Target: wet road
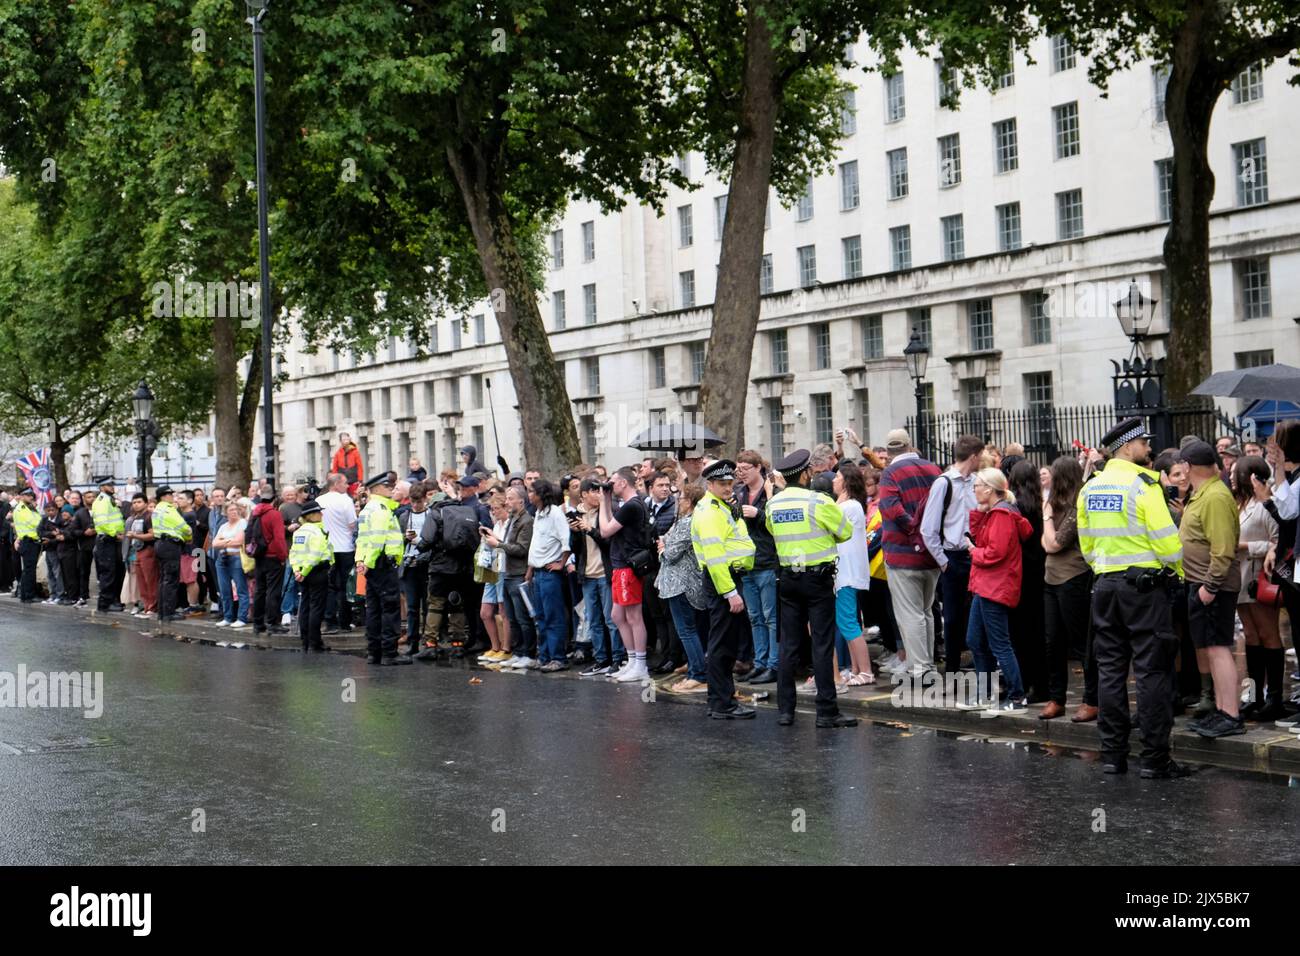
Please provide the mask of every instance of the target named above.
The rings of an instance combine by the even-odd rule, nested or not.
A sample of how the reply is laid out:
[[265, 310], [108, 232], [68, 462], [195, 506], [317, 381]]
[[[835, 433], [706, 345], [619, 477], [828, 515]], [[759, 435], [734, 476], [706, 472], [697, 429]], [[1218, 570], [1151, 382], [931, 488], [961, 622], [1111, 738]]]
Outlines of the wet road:
[[[1208, 768], [1181, 782], [1104, 777], [1092, 757], [882, 725], [816, 732], [809, 714], [791, 729], [777, 727], [771, 709], [749, 723], [707, 721], [700, 706], [642, 699], [642, 688], [555, 677], [483, 673], [477, 685], [464, 669], [421, 666], [373, 669], [357, 658], [202, 647], [140, 636], [137, 629], [18, 612], [0, 606], [0, 671], [102, 671], [104, 715], [88, 720], [80, 711], [0, 708], [0, 863], [854, 863], [1294, 863], [1300, 860], [1300, 789], [1278, 779]], [[355, 702], [344, 701], [346, 679], [355, 680]]]

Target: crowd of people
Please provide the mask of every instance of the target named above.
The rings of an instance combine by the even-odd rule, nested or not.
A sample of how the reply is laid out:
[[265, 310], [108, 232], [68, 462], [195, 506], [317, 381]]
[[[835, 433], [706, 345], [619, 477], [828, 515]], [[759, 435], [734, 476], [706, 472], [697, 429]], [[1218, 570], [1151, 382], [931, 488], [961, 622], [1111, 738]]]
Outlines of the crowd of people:
[[[1294, 560], [1300, 463], [1300, 422], [1281, 422], [1266, 445], [1189, 437], [1157, 454], [1135, 419], [1117, 424], [1100, 447], [1035, 465], [1018, 444], [995, 448], [976, 436], [959, 436], [942, 467], [922, 457], [905, 430], [891, 431], [883, 447], [863, 447], [851, 432], [775, 463], [748, 449], [723, 462], [699, 454], [645, 459], [614, 470], [580, 464], [564, 475], [492, 474], [467, 445], [458, 468], [433, 477], [413, 458], [403, 479], [391, 471], [367, 478], [356, 446], [344, 434], [323, 488], [160, 489], [119, 501], [111, 476], [96, 477], [97, 491], [64, 491], [37, 514], [29, 490], [0, 496], [0, 589], [37, 601], [35, 566], [43, 554], [51, 604], [86, 606], [94, 571], [99, 612], [216, 618], [216, 626], [284, 634], [295, 621], [305, 650], [324, 649], [324, 636], [365, 626], [371, 661], [391, 665], [455, 654], [496, 670], [579, 671], [580, 677], [639, 683], [660, 676], [674, 693], [707, 695], [711, 715], [752, 716], [734, 702], [733, 683], [777, 684], [781, 717], [792, 716], [796, 680], [817, 694], [818, 722], [840, 726], [835, 694], [884, 679], [925, 683], [941, 673], [975, 672], [977, 693], [953, 704], [1010, 714], [1037, 705], [1044, 721], [1066, 716], [1071, 660], [1083, 668], [1082, 694], [1069, 720], [1098, 721], [1112, 772], [1122, 772], [1127, 754], [1129, 665], [1136, 669], [1145, 763], [1156, 777], [1168, 772], [1168, 725], [1191, 707], [1192, 729], [1208, 738], [1243, 733], [1246, 721], [1273, 721], [1300, 734], [1297, 702], [1287, 699], [1280, 608], [1292, 622], [1300, 608]], [[1243, 692], [1232, 653], [1241, 635], [1248, 679]]]

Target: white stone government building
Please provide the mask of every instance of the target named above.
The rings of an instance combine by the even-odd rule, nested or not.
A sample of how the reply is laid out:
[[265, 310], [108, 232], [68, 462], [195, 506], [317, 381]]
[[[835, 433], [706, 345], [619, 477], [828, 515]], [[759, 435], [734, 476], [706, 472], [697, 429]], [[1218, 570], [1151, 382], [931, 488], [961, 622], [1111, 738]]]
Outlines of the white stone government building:
[[[771, 457], [825, 439], [847, 423], [872, 445], [915, 412], [914, 390], [901, 354], [914, 328], [931, 347], [924, 397], [933, 412], [1110, 404], [1111, 362], [1130, 353], [1112, 307], [1133, 280], [1158, 302], [1150, 350], [1161, 355], [1165, 320], [1161, 252], [1168, 217], [1170, 140], [1162, 112], [1161, 70], [1146, 62], [1114, 77], [1106, 99], [1087, 81], [1085, 59], [1053, 37], [1037, 40], [1032, 66], [1021, 54], [996, 91], [964, 90], [957, 111], [939, 106], [942, 64], [910, 53], [894, 76], [852, 69], [857, 91], [845, 101], [842, 147], [833, 172], [814, 180], [794, 209], [769, 200], [761, 317], [751, 371], [745, 443]], [[557, 360], [563, 363], [586, 460], [616, 466], [639, 456], [625, 445], [633, 433], [654, 422], [689, 419], [696, 403], [720, 250], [727, 187], [693, 154], [678, 159], [699, 189], [671, 192], [663, 214], [635, 205], [607, 215], [592, 203], [574, 202], [553, 229], [542, 309]], [[521, 441], [514, 392], [488, 302], [460, 319], [435, 322], [431, 356], [393, 339], [372, 358], [290, 350], [287, 385], [275, 397], [281, 477], [324, 476], [339, 430], [354, 434], [371, 470], [386, 466], [405, 474], [407, 456], [418, 455], [429, 471], [455, 465], [457, 446], [475, 443], [488, 464], [497, 456], [488, 399], [495, 407], [503, 456], [518, 469]], [[1300, 162], [1300, 90], [1288, 86], [1285, 60], [1241, 73], [1217, 107], [1209, 150], [1218, 186], [1212, 214], [1213, 370], [1300, 360]], [[1219, 400], [1227, 412], [1241, 409], [1235, 400]]]

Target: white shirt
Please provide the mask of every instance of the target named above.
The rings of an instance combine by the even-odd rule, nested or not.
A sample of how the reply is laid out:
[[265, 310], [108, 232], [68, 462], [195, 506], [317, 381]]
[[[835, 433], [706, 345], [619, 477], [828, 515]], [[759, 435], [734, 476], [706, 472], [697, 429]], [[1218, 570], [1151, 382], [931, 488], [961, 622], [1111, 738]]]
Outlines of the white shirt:
[[865, 529], [865, 514], [860, 502], [851, 499], [837, 503], [852, 528], [852, 535], [849, 540], [837, 544], [838, 558], [835, 586], [836, 591], [847, 586], [862, 590], [867, 590], [870, 586], [870, 567]]
[[[948, 469], [931, 485], [920, 528], [921, 536], [926, 548], [942, 569], [948, 562], [944, 550], [969, 550], [969, 544], [964, 534], [969, 528], [969, 512], [977, 507], [973, 489], [974, 475], [963, 477], [954, 465]], [[943, 506], [944, 499], [947, 494], [949, 482], [952, 488], [952, 498], [945, 517]]]
[[551, 506], [543, 510], [539, 510], [534, 517], [532, 538], [529, 547], [528, 564], [535, 569], [541, 569], [551, 563], [559, 561], [563, 553], [569, 549], [570, 531], [562, 506]]
[[[1300, 478], [1293, 482], [1288, 482], [1283, 475], [1279, 484], [1272, 489], [1272, 496], [1280, 517], [1284, 520], [1293, 519], [1300, 515]], [[1280, 465], [1277, 473], [1283, 474]]]
[[350, 552], [355, 551], [355, 536], [357, 521], [354, 501], [346, 494], [335, 492], [327, 492], [316, 499], [323, 511], [322, 523], [335, 553]]

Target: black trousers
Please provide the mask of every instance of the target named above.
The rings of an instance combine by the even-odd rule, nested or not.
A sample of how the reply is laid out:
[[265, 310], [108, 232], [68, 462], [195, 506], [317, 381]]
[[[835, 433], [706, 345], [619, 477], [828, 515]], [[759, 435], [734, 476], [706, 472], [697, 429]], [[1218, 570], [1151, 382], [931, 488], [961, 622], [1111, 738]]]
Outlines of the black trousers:
[[795, 654], [802, 636], [811, 632], [811, 662], [816, 685], [816, 711], [818, 717], [834, 717], [839, 713], [836, 701], [834, 655], [836, 631], [834, 581], [834, 564], [826, 564], [826, 571], [812, 570], [797, 574], [784, 568], [778, 572], [777, 591], [781, 641], [778, 671], [777, 701], [780, 714], [794, 714], [796, 698], [795, 677]]
[[39, 539], [23, 538], [18, 541], [18, 548], [17, 555], [20, 563], [19, 598], [24, 601], [32, 601], [36, 599], [36, 586], [37, 566], [40, 559], [41, 551]]
[[15, 571], [19, 564], [18, 554], [14, 549], [15, 541], [10, 533], [0, 534], [0, 591], [10, 592], [15, 580]]
[[89, 596], [89, 587], [92, 571], [94, 567], [93, 546], [84, 548], [79, 547], [77, 551], [80, 598], [88, 602]]
[[949, 566], [940, 574], [939, 591], [942, 603], [945, 673], [959, 672], [962, 652], [965, 648], [965, 636], [967, 632], [971, 598], [968, 588], [971, 564], [969, 552], [964, 550], [944, 550]]
[[255, 594], [253, 602], [253, 623], [255, 632], [262, 631], [268, 626], [279, 627], [283, 594], [284, 572], [284, 562], [278, 559], [264, 557], [255, 559]]
[[1172, 627], [1170, 604], [1162, 587], [1144, 595], [1121, 573], [1101, 574], [1094, 585], [1092, 607], [1094, 649], [1098, 667], [1098, 726], [1104, 755], [1128, 756], [1131, 721], [1127, 692], [1127, 679], [1131, 662], [1136, 677], [1137, 717], [1143, 745], [1142, 757], [1145, 767], [1160, 767], [1169, 760], [1169, 741], [1173, 720], [1172, 712], [1174, 664], [1178, 641]]
[[706, 648], [708, 692], [708, 710], [716, 712], [731, 710], [735, 705], [733, 698], [735, 689], [733, 671], [742, 637], [741, 619], [745, 617], [745, 612], [732, 613], [728, 601], [719, 596], [708, 573], [702, 571], [706, 594], [709, 604], [709, 630]]
[[[661, 661], [681, 662], [685, 660], [685, 653], [667, 604], [659, 595], [653, 575], [642, 579], [643, 591], [643, 608], [647, 620], [653, 620], [655, 632], [657, 636], [657, 644], [647, 646], [657, 646]], [[738, 587], [740, 578], [735, 575]], [[738, 648], [738, 655], [742, 649]]]
[[160, 620], [167, 621], [175, 614], [177, 591], [180, 579], [180, 563], [182, 552], [181, 542], [161, 537], [156, 537], [154, 551], [159, 570], [158, 604]]
[[396, 656], [400, 622], [400, 596], [396, 566], [386, 555], [380, 555], [374, 569], [367, 569], [365, 576], [365, 595], [367, 651], [372, 660]]
[[324, 649], [321, 634], [323, 623], [326, 599], [328, 591], [328, 578], [330, 565], [321, 563], [311, 570], [302, 580], [298, 616], [299, 631], [304, 650], [309, 649]]
[[355, 553], [351, 551], [335, 552], [334, 563], [328, 577], [328, 591], [325, 618], [326, 622], [331, 625], [346, 628], [352, 626], [352, 608], [347, 596], [347, 586], [355, 561]]
[[96, 539], [93, 552], [98, 584], [97, 609], [104, 612], [112, 605], [120, 604], [121, 589], [124, 581], [125, 567], [122, 557], [120, 543], [116, 538], [100, 535]]
[[65, 547], [60, 554], [60, 564], [64, 590], [63, 599], [69, 601], [77, 601], [83, 596], [80, 590], [81, 577], [78, 557], [79, 551], [74, 547]]
[[406, 630], [408, 651], [412, 653], [419, 649], [419, 643], [423, 636], [423, 624], [428, 605], [428, 563], [409, 564], [399, 576], [401, 593], [405, 597], [407, 609]]
[[[1063, 706], [1066, 701], [1069, 668], [1068, 659], [1071, 648], [1087, 647], [1088, 639], [1092, 576], [1091, 571], [1086, 571], [1059, 584], [1044, 584], [1044, 610], [1047, 651], [1048, 681], [1047, 692], [1052, 700]], [[1093, 676], [1091, 682], [1092, 695], [1090, 700], [1089, 688], [1085, 686], [1084, 703], [1095, 705], [1095, 660], [1092, 664]], [[1090, 668], [1085, 660], [1085, 675]]]

